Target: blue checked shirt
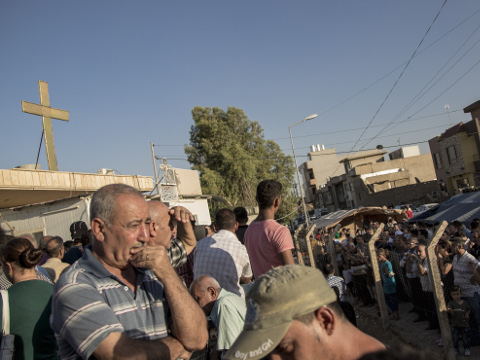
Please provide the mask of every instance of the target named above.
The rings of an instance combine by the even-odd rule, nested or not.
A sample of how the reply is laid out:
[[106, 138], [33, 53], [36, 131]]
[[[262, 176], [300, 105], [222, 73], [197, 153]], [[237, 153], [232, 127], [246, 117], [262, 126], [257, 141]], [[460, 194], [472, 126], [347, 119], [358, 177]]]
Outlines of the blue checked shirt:
[[326, 278], [328, 284], [331, 288], [335, 287], [338, 289], [339, 293], [339, 297], [340, 301], [344, 301], [345, 283], [344, 279], [341, 277], [333, 275], [331, 275]]
[[243, 246], [233, 232], [226, 230], [221, 230], [211, 236], [205, 238], [198, 242], [194, 252], [194, 279], [202, 275], [209, 275], [216, 279], [222, 288], [244, 298], [245, 296], [244, 291], [239, 282], [241, 276], [249, 278], [253, 276], [247, 251], [244, 245]]

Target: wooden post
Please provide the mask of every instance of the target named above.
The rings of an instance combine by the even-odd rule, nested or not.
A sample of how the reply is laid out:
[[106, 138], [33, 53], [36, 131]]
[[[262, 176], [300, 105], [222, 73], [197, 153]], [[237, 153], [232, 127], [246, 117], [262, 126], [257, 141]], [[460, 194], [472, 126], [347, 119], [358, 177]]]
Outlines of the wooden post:
[[298, 238], [298, 233], [303, 230], [303, 228], [305, 224], [302, 224], [301, 226], [297, 228], [297, 229], [294, 233], [294, 242], [297, 252], [297, 258], [300, 265], [305, 265], [304, 263], [302, 254], [301, 249], [299, 245]]
[[370, 259], [373, 271], [374, 276], [375, 286], [376, 293], [381, 315], [383, 327], [386, 331], [390, 326], [390, 321], [388, 316], [388, 312], [385, 300], [382, 283], [378, 261], [375, 247], [375, 243], [378, 238], [383, 230], [385, 225], [382, 222], [372, 237], [369, 241], [368, 246], [370, 254]]
[[333, 239], [336, 233], [337, 233], [341, 226], [340, 224], [337, 224], [334, 229], [334, 231], [330, 235], [328, 239], [328, 244], [330, 256], [331, 257], [330, 261], [332, 265], [333, 265], [335, 270], [335, 274], [338, 276], [342, 276], [339, 271], [337, 260], [337, 256], [335, 246]]
[[307, 244], [307, 248], [310, 260], [310, 266], [314, 268], [316, 268], [315, 259], [314, 259], [312, 250], [311, 243], [309, 239], [310, 236], [313, 232], [316, 227], [316, 224], [313, 224], [310, 229], [306, 235], [305, 239]]
[[445, 301], [440, 274], [437, 262], [437, 258], [435, 253], [435, 249], [441, 237], [448, 225], [449, 224], [444, 220], [437, 230], [427, 249], [427, 256], [429, 271], [429, 281], [431, 281], [439, 323], [442, 336], [443, 345], [445, 358], [448, 360], [454, 360], [456, 356], [454, 351], [451, 333]]

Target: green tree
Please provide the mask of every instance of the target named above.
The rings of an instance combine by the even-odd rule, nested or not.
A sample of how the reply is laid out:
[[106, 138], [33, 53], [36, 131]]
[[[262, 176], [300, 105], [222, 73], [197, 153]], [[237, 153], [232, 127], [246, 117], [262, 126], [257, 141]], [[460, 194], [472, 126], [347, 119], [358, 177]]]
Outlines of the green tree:
[[[274, 179], [283, 184], [282, 204], [277, 217], [286, 221], [296, 216], [297, 201], [294, 197], [291, 190], [294, 179], [295, 170], [291, 156], [286, 156], [275, 141], [264, 139], [263, 129], [258, 122], [249, 120], [243, 110], [229, 106], [226, 112], [218, 107], [210, 108], [197, 106], [192, 110], [193, 124], [190, 131], [190, 145], [185, 145], [185, 151], [192, 168], [200, 172], [202, 191], [206, 194], [218, 195], [226, 199], [234, 206], [256, 206], [255, 196], [258, 183], [266, 179]], [[213, 215], [220, 206], [224, 208], [225, 204], [217, 204], [211, 209]]]

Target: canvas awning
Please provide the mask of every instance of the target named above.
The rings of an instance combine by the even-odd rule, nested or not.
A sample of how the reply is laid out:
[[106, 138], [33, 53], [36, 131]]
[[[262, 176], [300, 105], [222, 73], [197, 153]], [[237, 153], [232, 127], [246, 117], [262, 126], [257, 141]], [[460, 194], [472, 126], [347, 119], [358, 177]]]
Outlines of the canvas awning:
[[129, 175], [110, 175], [69, 172], [62, 172], [14, 168], [16, 169], [0, 170], [0, 209], [15, 207], [50, 201], [82, 195], [91, 194], [104, 185], [115, 183], [123, 183], [134, 187], [142, 192], [152, 191], [154, 189], [152, 177]]
[[425, 211], [409, 220], [409, 222], [417, 222], [421, 221], [430, 224], [434, 224], [446, 221], [450, 223], [454, 221], [458, 221], [468, 226], [474, 218], [480, 218], [480, 191], [475, 192], [456, 195], [444, 202], [431, 209]]
[[372, 222], [386, 223], [391, 216], [396, 222], [401, 222], [408, 218], [401, 210], [389, 209], [385, 210], [379, 207], [364, 207], [359, 209], [345, 210], [341, 210], [326, 215], [317, 220], [313, 221], [318, 229], [322, 227], [329, 228], [338, 224], [353, 231], [359, 229], [363, 229], [367, 222], [374, 223]]

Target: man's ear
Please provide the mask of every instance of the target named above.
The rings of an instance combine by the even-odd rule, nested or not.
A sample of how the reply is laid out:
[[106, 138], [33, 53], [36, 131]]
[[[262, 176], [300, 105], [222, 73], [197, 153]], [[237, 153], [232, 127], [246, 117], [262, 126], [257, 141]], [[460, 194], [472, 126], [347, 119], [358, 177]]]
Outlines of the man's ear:
[[281, 201], [281, 197], [277, 197], [276, 199], [275, 197], [273, 204], [275, 208], [278, 208], [280, 205]]
[[235, 224], [235, 229], [234, 227], [235, 233], [237, 231], [239, 226], [239, 222], [237, 221]]
[[216, 300], [217, 299], [219, 294], [218, 293], [216, 289], [213, 287], [211, 286], [207, 288], [208, 293], [209, 293], [214, 300]]
[[106, 226], [102, 219], [96, 218], [94, 218], [91, 222], [91, 229], [93, 234], [98, 241], [104, 241], [105, 239], [105, 232]]
[[336, 325], [338, 320], [336, 315], [330, 308], [326, 307], [321, 307], [315, 311], [315, 320], [323, 329], [326, 333], [329, 336], [333, 334]]

